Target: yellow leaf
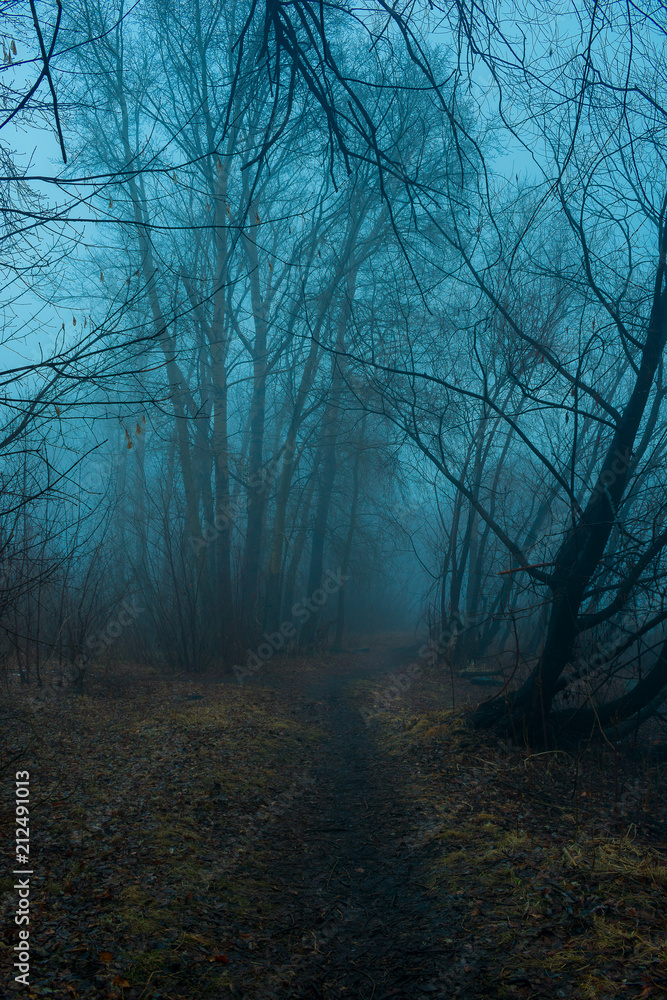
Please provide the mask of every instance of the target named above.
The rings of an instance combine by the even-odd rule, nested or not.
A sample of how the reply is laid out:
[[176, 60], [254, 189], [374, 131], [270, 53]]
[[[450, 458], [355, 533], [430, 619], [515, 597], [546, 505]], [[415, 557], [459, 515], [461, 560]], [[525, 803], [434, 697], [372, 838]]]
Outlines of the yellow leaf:
[[72, 321], [74, 326], [76, 326], [76, 317], [73, 316]]
[[127, 444], [127, 448], [128, 450], [132, 448], [132, 444], [131, 440], [128, 440]]
[[99, 960], [104, 963], [110, 963], [113, 959], [113, 954], [108, 951], [102, 951], [99, 956]]
[[137, 434], [141, 434], [142, 430], [142, 429], [139, 423], [137, 421], [136, 432]]

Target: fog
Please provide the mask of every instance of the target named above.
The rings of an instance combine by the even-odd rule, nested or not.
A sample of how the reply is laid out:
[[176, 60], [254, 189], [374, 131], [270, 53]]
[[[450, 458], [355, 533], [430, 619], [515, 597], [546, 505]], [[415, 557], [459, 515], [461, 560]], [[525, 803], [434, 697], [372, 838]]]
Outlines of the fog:
[[664, 997], [667, 798], [667, 381], [667, 7], [663, 4], [528, 0], [464, 3], [321, 0], [10, 0], [0, 5], [0, 778], [0, 818], [13, 868], [0, 879], [0, 958], [10, 995], [108, 1000], [368, 1000]]
[[[166, 2], [86, 3], [45, 6], [36, 25], [31, 9], [12, 4], [4, 22], [3, 208], [2, 659], [6, 673], [27, 685], [65, 685], [82, 692], [99, 663], [149, 664], [167, 672], [229, 676], [284, 626], [280, 656], [340, 650], [391, 630], [435, 641], [450, 668], [513, 666], [510, 699], [493, 700], [475, 717], [478, 724], [586, 729], [596, 712], [604, 727], [636, 722], [659, 711], [666, 676], [663, 640], [663, 352], [665, 344], [663, 22], [655, 16], [629, 24], [619, 4], [594, 17], [567, 3], [558, 17], [531, 6], [529, 34], [518, 6], [502, 10], [502, 21], [458, 20], [454, 11], [328, 8], [324, 24], [314, 8]], [[581, 694], [581, 663], [595, 697]]]

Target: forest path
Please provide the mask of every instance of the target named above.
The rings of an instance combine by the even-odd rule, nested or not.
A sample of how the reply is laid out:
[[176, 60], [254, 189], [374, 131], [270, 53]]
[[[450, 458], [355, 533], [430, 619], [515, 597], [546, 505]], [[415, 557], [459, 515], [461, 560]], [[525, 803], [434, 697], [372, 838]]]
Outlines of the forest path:
[[[83, 699], [63, 690], [40, 702], [29, 690], [21, 702], [35, 738], [19, 761], [31, 781], [31, 996], [90, 1000], [346, 1000], [417, 1000], [424, 995], [447, 1000], [549, 1000], [553, 997], [664, 998], [667, 994], [662, 893], [667, 861], [663, 840], [666, 774], [601, 751], [578, 756], [537, 754], [464, 726], [465, 693], [438, 667], [409, 674], [420, 658], [411, 638], [395, 633], [370, 639], [370, 650], [271, 659], [241, 687], [234, 677], [167, 677], [133, 667], [100, 676]], [[14, 878], [0, 879], [0, 965], [11, 987], [18, 936]], [[0, 787], [0, 831], [9, 843], [16, 833], [13, 782]], [[616, 785], [637, 795], [620, 815]]]
[[255, 953], [252, 997], [325, 998], [353, 997], [357, 1000], [451, 996], [444, 979], [453, 955], [451, 914], [446, 919], [422, 877], [430, 845], [421, 834], [430, 821], [413, 790], [414, 780], [403, 763], [389, 758], [377, 745], [372, 724], [367, 726], [359, 709], [359, 682], [383, 692], [391, 682], [389, 676], [416, 660], [417, 648], [410, 643], [397, 648], [331, 656], [324, 671], [306, 680], [297, 675], [287, 679], [272, 671], [259, 679], [263, 685], [278, 685], [302, 711], [316, 712], [317, 722], [325, 731], [319, 761], [288, 810], [273, 827], [262, 852], [269, 870], [288, 901], [283, 926], [270, 928], [271, 952], [278, 938], [282, 943], [282, 959], [265, 977], [259, 967], [263, 958]]

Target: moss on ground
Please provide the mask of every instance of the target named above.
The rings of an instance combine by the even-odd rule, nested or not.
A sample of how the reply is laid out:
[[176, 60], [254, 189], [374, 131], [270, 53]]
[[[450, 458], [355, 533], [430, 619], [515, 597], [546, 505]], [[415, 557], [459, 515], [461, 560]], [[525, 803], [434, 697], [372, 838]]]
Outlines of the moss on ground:
[[[415, 717], [406, 706], [380, 716], [375, 738], [386, 752], [407, 762], [417, 776], [413, 792], [419, 802], [434, 810], [439, 800], [447, 801], [444, 826], [434, 836], [426, 880], [433, 894], [465, 901], [465, 936], [492, 972], [501, 998], [560, 996], [616, 1000], [621, 997], [663, 997], [667, 995], [667, 940], [663, 904], [667, 878], [666, 845], [649, 841], [637, 824], [617, 815], [610, 800], [609, 763], [596, 752], [582, 753], [576, 762], [568, 754], [552, 754], [545, 760], [527, 751], [500, 745], [492, 736], [464, 728], [460, 713], [439, 709]], [[643, 808], [650, 816], [650, 802], [643, 801]]]

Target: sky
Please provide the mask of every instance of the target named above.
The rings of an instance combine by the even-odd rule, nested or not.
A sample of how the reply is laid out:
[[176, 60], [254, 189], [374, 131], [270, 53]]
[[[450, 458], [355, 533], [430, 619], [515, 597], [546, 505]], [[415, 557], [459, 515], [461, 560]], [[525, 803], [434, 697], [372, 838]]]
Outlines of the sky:
[[[64, 325], [66, 336], [81, 329], [87, 310], [68, 285], [59, 284], [61, 269], [53, 268], [51, 282], [42, 278], [34, 285], [29, 278], [12, 283], [10, 295], [3, 294], [3, 331], [0, 343], [0, 367], [40, 357], [40, 351], [47, 351]], [[520, 41], [522, 33], [526, 40], [526, 51], [532, 57], [536, 57], [559, 45], [567, 46], [581, 35], [581, 27], [571, 13], [572, 0], [563, 0], [550, 6], [550, 14], [538, 24], [517, 20], [518, 3], [505, 2], [499, 6], [500, 16], [506, 15], [503, 28], [513, 40]], [[41, 123], [12, 122], [0, 132], [0, 140], [14, 152], [17, 165], [32, 174], [50, 176], [59, 174], [64, 168], [52, 117], [47, 116]], [[494, 172], [514, 183], [517, 176], [522, 181], [539, 181], [538, 150], [525, 148], [506, 131], [494, 156]], [[63, 251], [77, 257], [89, 257], [102, 234], [92, 227], [78, 222], [72, 227], [45, 228], [41, 234], [44, 244], [34, 241], [34, 248], [38, 251], [64, 237]], [[478, 59], [470, 84], [470, 93], [482, 115], [490, 120], [496, 117], [498, 94], [487, 68]], [[36, 64], [15, 68], [5, 67], [4, 74], [13, 74], [17, 84], [32, 82], [38, 69]], [[63, 198], [51, 185], [35, 182], [33, 186], [52, 208]], [[443, 26], [432, 21], [430, 39], [446, 48], [450, 43], [450, 36]], [[19, 62], [34, 55], [18, 41], [15, 60]], [[74, 246], [77, 238], [90, 245], [90, 251]], [[48, 98], [48, 87], [44, 81], [41, 90]], [[85, 215], [85, 211], [77, 210], [77, 215]]]
[[[39, 275], [29, 273], [15, 276], [5, 262], [2, 272], [3, 284], [3, 327], [0, 342], [0, 367], [5, 369], [36, 360], [50, 352], [64, 326], [66, 336], [75, 331], [74, 317], [80, 330], [86, 312], [79, 303], [73, 303], [67, 287], [63, 285], [60, 270], [47, 268]], [[0, 140], [21, 173], [30, 176], [56, 177], [63, 171], [64, 165], [52, 114], [42, 116], [17, 116], [1, 129]], [[54, 248], [54, 260], [73, 251], [73, 237], [83, 236], [84, 227], [79, 224], [74, 232], [72, 227], [45, 224], [34, 233], [27, 234], [34, 257], [39, 257]], [[2, 82], [24, 93], [31, 87], [39, 72], [38, 64], [30, 62], [26, 65], [4, 67]], [[42, 204], [52, 210], [65, 203], [66, 199], [52, 184], [33, 180], [29, 186], [42, 200]], [[24, 42], [15, 39], [17, 51], [12, 62], [28, 61], [35, 55]], [[47, 82], [43, 81], [35, 96], [50, 103], [50, 96]]]

